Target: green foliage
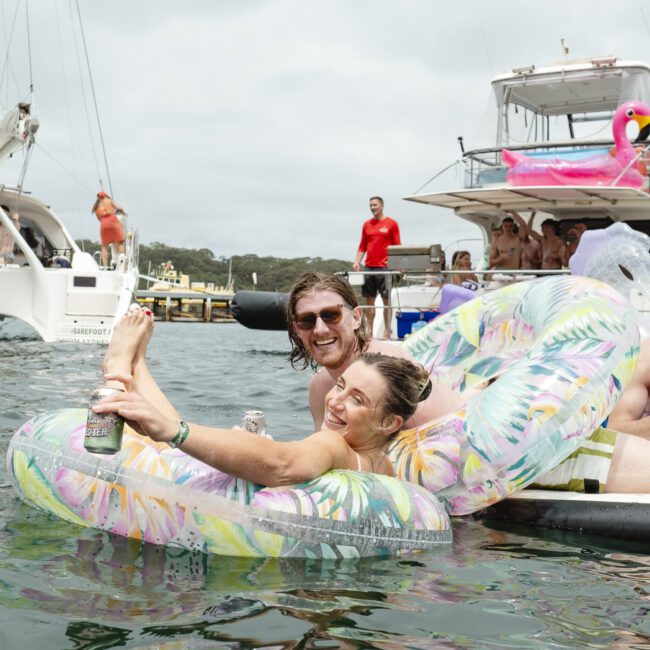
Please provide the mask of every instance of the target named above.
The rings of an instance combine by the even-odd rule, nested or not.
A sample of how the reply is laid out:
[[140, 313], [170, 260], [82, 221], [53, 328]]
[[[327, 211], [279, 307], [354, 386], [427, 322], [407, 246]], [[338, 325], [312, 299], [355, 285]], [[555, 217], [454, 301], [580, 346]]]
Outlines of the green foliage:
[[[333, 272], [351, 270], [351, 261], [305, 257], [287, 259], [268, 256], [263, 258], [253, 254], [232, 257], [232, 272], [235, 290], [252, 290], [254, 286], [252, 276], [254, 271], [257, 275], [257, 289], [269, 291], [288, 291], [297, 277], [306, 270]], [[161, 264], [171, 261], [177, 271], [188, 274], [192, 282], [212, 282], [216, 285], [225, 286], [228, 278], [229, 258], [222, 257], [216, 258], [211, 250], [205, 248], [199, 249], [188, 249], [169, 246], [155, 241], [150, 245], [140, 244], [140, 274], [147, 275], [149, 267], [153, 276]], [[80, 239], [77, 243], [86, 251], [92, 254], [101, 247], [98, 243]], [[140, 288], [144, 287], [143, 280]]]

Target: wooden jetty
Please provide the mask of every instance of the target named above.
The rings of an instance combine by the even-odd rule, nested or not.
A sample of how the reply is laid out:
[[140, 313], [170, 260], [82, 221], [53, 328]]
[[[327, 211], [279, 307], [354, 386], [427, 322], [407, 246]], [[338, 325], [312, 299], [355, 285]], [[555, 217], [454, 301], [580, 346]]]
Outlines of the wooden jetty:
[[212, 283], [194, 282], [190, 283], [188, 275], [180, 273], [170, 263], [162, 264], [155, 277], [141, 276], [141, 278], [153, 281], [153, 285], [149, 288], [137, 291], [136, 296], [138, 303], [149, 308], [153, 312], [155, 320], [164, 321], [187, 322], [236, 322], [231, 315], [229, 309], [234, 293], [231, 288], [216, 286]]
[[173, 289], [169, 291], [147, 290], [137, 290], [136, 297], [138, 303], [149, 308], [153, 312], [155, 320], [183, 322], [236, 322], [230, 314], [229, 308], [233, 293], [204, 293], [188, 290], [179, 290]]

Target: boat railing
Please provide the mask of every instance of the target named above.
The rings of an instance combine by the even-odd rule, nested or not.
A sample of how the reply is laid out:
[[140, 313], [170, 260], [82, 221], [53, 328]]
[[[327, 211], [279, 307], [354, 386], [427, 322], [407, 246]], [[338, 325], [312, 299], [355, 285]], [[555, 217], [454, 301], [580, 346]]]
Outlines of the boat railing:
[[[353, 286], [362, 284], [364, 275], [384, 276], [388, 295], [386, 304], [382, 306], [360, 304], [362, 310], [384, 308], [388, 310], [390, 315], [389, 324], [392, 318], [405, 311], [435, 311], [439, 308], [442, 288], [446, 284], [451, 284], [447, 279], [452, 275], [479, 276], [479, 288], [483, 291], [492, 291], [514, 283], [550, 275], [566, 275], [571, 272], [567, 269], [552, 270], [548, 269], [474, 269], [470, 270], [444, 269], [439, 270], [409, 271], [392, 270], [380, 271], [342, 271], [337, 274], [346, 278]], [[414, 289], [421, 294], [419, 304], [408, 303], [408, 295], [401, 296], [400, 292], [407, 294]], [[395, 333], [389, 330], [392, 339]], [[431, 290], [423, 292], [423, 288]]]
[[[463, 154], [463, 161], [465, 169], [465, 189], [478, 188], [493, 184], [503, 184], [506, 180], [507, 167], [502, 163], [501, 154], [503, 146], [483, 149], [476, 149], [468, 151]], [[607, 151], [614, 146], [613, 140], [609, 139], [582, 141], [574, 140], [530, 143], [526, 144], [514, 144], [504, 147], [514, 151], [525, 151], [540, 157], [567, 156], [578, 156], [601, 151]]]

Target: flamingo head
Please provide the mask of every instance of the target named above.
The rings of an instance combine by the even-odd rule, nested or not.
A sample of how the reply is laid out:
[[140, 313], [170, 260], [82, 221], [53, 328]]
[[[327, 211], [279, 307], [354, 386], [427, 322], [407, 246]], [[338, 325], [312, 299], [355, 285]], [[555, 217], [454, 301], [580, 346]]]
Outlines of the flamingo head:
[[639, 126], [639, 134], [636, 140], [638, 142], [644, 141], [650, 133], [650, 107], [643, 103], [638, 101], [627, 101], [619, 106], [615, 112], [613, 122], [613, 135], [619, 149], [619, 145], [628, 142], [625, 136], [625, 130], [628, 123], [634, 120]]

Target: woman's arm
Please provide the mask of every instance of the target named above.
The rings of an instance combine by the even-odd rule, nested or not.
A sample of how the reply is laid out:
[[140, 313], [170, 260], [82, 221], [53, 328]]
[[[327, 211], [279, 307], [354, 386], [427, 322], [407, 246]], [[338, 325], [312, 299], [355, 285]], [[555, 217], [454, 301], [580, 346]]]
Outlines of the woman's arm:
[[[356, 469], [356, 459], [353, 452], [339, 434], [329, 431], [321, 431], [299, 441], [279, 442], [241, 430], [212, 428], [197, 424], [189, 424], [190, 433], [182, 445], [183, 451], [209, 465], [226, 473], [267, 486], [289, 485], [314, 478], [331, 469]], [[128, 425], [138, 432], [160, 442], [170, 442], [179, 432], [179, 422], [160, 412], [138, 392], [131, 377], [110, 375], [106, 379], [122, 381], [128, 392], [115, 393], [93, 407], [96, 412], [116, 412], [126, 419]]]

